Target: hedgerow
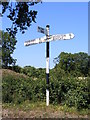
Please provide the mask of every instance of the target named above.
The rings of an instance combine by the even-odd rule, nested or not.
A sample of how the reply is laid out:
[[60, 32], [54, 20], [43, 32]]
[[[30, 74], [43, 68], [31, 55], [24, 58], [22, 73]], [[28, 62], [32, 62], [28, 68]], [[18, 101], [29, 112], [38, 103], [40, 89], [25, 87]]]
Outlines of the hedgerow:
[[[61, 104], [65, 105], [65, 104], [70, 107], [74, 106], [78, 109], [86, 108], [90, 108], [90, 95], [89, 91], [88, 82], [90, 79], [89, 77], [86, 79], [79, 80], [79, 79], [71, 77], [55, 78], [54, 80], [51, 76], [50, 81], [49, 87], [50, 93], [50, 103], [55, 104]], [[14, 75], [10, 75], [6, 74], [8, 75], [6, 76], [3, 75], [2, 86], [2, 101], [5, 103], [14, 103], [19, 104], [27, 100], [32, 101], [45, 101], [46, 97], [46, 82], [45, 78], [43, 79], [39, 78], [36, 80], [31, 79], [33, 78], [17, 77], [12, 76]]]

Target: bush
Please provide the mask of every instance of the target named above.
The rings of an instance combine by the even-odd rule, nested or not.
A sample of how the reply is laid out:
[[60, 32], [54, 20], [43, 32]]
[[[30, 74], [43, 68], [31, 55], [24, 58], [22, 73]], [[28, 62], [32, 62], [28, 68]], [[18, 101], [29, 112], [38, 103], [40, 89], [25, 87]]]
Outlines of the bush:
[[79, 80], [71, 77], [72, 78], [66, 78], [65, 76], [65, 78], [57, 80], [58, 79], [54, 80], [50, 80], [50, 102], [54, 104], [62, 104], [66, 105], [65, 104], [70, 107], [73, 106], [74, 106], [78, 109], [86, 108], [90, 108], [90, 99], [89, 94], [88, 90], [89, 92], [87, 81], [88, 83], [88, 79]]
[[16, 102], [17, 103], [21, 101], [21, 102], [24, 101], [25, 97], [25, 90], [23, 90], [23, 81], [25, 84], [23, 77], [21, 80], [20, 78], [16, 79], [11, 75], [12, 76], [9, 76], [3, 77], [3, 81], [2, 92], [3, 93], [2, 96], [2, 101], [5, 102], [11, 102], [9, 103], [14, 102]]
[[[84, 80], [72, 79], [74, 80], [70, 79], [71, 83], [70, 81], [71, 85], [70, 83], [70, 88], [65, 95], [66, 99], [65, 103], [69, 106], [72, 107], [70, 106], [74, 106], [78, 109], [84, 108], [88, 108], [89, 102], [89, 96], [87, 84], [87, 80], [82, 79]], [[72, 82], [73, 80], [73, 84]]]
[[12, 103], [10, 102], [16, 103], [20, 103], [26, 100], [31, 100], [35, 101], [40, 100], [45, 100], [45, 94], [46, 88], [45, 81], [43, 80], [38, 80], [40, 79], [35, 80], [35, 81], [29, 78], [21, 77], [20, 76], [18, 77], [13, 75], [8, 74], [6, 75], [3, 76], [2, 84], [3, 82], [2, 89], [2, 101], [8, 103]]
[[[50, 81], [49, 87], [50, 91], [50, 103], [57, 104], [65, 104], [70, 107], [74, 106], [78, 109], [86, 108], [90, 108], [90, 94], [88, 85], [88, 81], [90, 78], [79, 80], [75, 78], [70, 78], [64, 77], [60, 79], [61, 78], [55, 79], [57, 78], [53, 79], [51, 76]], [[19, 77], [12, 75], [11, 75], [8, 74], [3, 76], [3, 81], [2, 92], [3, 98], [2, 96], [3, 102], [9, 103], [13, 102], [18, 104], [23, 102], [24, 101], [28, 100], [39, 101], [45, 101], [46, 97], [46, 80], [44, 79], [37, 78], [37, 80], [34, 80], [30, 78], [20, 77]]]

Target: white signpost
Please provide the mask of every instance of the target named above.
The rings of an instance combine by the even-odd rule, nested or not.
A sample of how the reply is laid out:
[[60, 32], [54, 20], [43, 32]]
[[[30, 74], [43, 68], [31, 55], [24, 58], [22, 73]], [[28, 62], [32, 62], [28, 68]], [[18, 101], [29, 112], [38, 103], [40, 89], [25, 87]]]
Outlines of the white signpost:
[[48, 39], [46, 39], [46, 36], [39, 38], [27, 41], [24, 43], [24, 46], [28, 46], [42, 43], [47, 42], [49, 42], [59, 40], [66, 40], [73, 39], [74, 38], [74, 34], [73, 33], [69, 33], [67, 34], [60, 34], [54, 35], [50, 35]]
[[73, 33], [63, 34], [49, 35], [49, 25], [47, 25], [45, 30], [44, 28], [38, 26], [38, 32], [45, 34], [46, 36], [39, 38], [27, 41], [25, 41], [24, 46], [28, 46], [42, 43], [46, 42], [46, 82], [47, 86], [46, 91], [46, 104], [48, 107], [49, 103], [49, 42], [59, 40], [69, 40], [74, 38], [75, 37]]

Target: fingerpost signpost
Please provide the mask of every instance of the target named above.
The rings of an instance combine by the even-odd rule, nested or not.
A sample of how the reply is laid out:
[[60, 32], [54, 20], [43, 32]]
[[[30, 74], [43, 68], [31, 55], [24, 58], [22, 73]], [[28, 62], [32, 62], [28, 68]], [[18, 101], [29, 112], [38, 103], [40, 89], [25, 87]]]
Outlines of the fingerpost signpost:
[[45, 34], [45, 36], [40, 38], [35, 39], [27, 41], [24, 42], [24, 46], [28, 46], [42, 43], [46, 42], [46, 85], [47, 83], [46, 88], [46, 106], [50, 105], [49, 104], [49, 42], [57, 40], [66, 40], [73, 39], [75, 37], [73, 33], [65, 34], [50, 35], [49, 33], [50, 27], [51, 26], [47, 25], [46, 28], [43, 28], [38, 26], [38, 30], [37, 28], [38, 32]]

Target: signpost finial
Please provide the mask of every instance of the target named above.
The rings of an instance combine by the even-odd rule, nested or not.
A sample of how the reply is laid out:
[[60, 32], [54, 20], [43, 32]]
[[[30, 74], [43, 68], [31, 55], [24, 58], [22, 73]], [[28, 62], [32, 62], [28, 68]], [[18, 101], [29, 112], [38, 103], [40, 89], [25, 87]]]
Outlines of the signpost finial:
[[48, 28], [51, 26], [47, 25], [45, 26]]

